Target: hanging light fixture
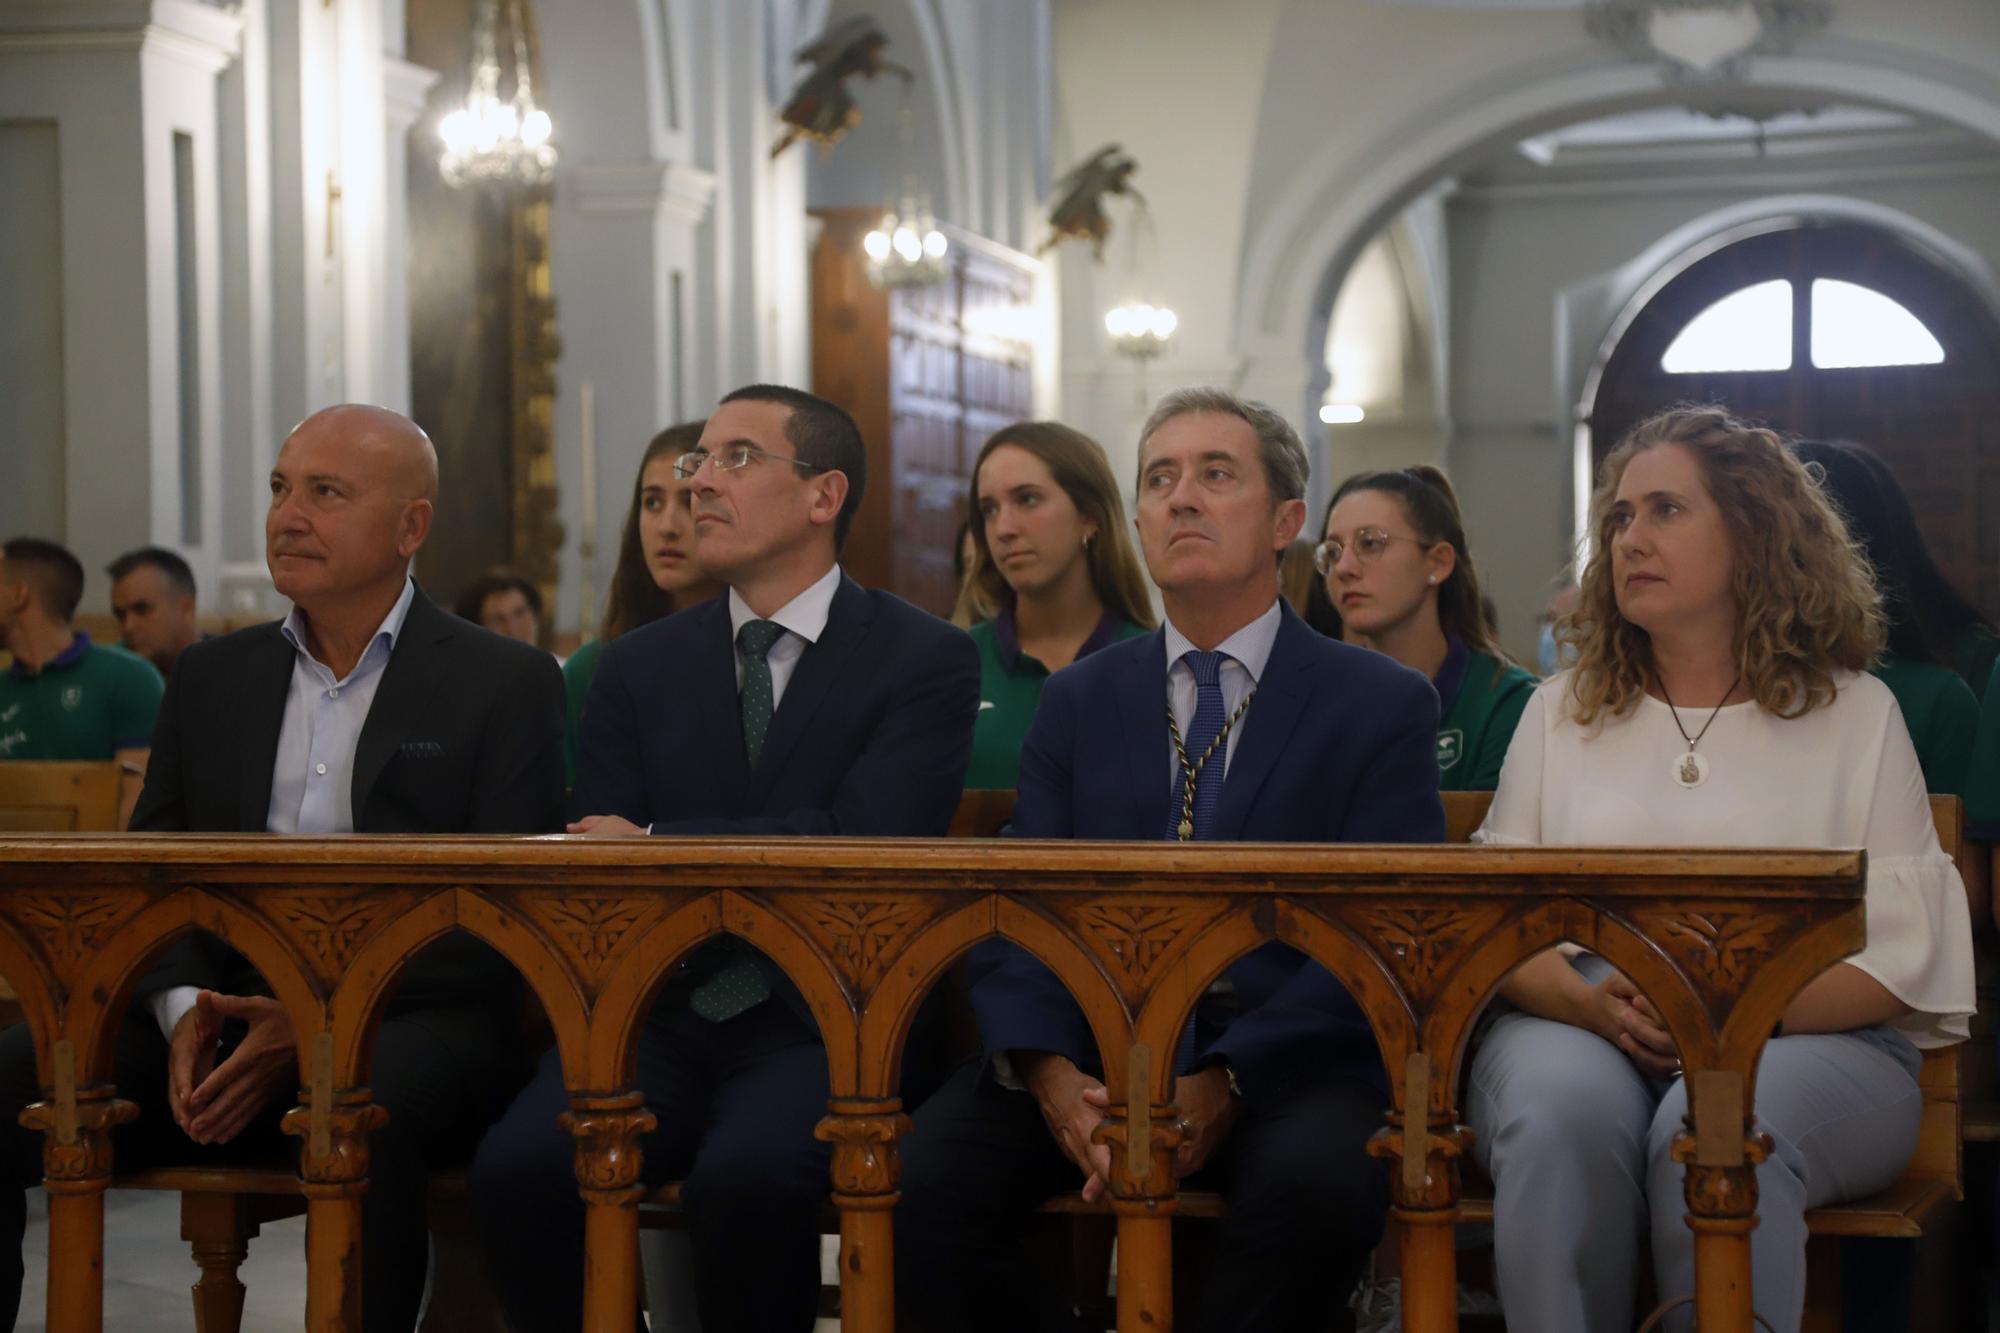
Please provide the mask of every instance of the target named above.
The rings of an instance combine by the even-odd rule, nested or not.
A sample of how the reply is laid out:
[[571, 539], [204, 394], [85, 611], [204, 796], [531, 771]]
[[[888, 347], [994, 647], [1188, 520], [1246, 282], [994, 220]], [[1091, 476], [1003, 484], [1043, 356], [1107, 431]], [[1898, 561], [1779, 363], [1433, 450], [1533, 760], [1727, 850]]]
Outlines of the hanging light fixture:
[[[1157, 357], [1168, 351], [1179, 324], [1178, 315], [1169, 307], [1135, 295], [1111, 309], [1104, 315], [1104, 324], [1113, 352], [1142, 363]], [[1134, 210], [1126, 254], [1126, 292], [1141, 290], [1141, 247], [1154, 241], [1151, 215], [1143, 200], [1134, 193]]]
[[1178, 317], [1172, 309], [1142, 301], [1126, 301], [1107, 312], [1104, 321], [1114, 351], [1135, 360], [1143, 361], [1159, 356], [1167, 349], [1178, 326]]
[[938, 228], [926, 193], [919, 188], [910, 167], [914, 141], [914, 117], [907, 94], [898, 115], [899, 156], [904, 166], [902, 192], [895, 204], [886, 210], [880, 224], [863, 237], [869, 282], [882, 289], [920, 287], [938, 283], [948, 275], [949, 240]]
[[[438, 129], [444, 146], [439, 165], [445, 182], [456, 187], [485, 184], [539, 186], [549, 183], [556, 159], [551, 117], [535, 103], [525, 35], [525, 23], [518, 0], [476, 0], [471, 78], [465, 102], [444, 117]], [[497, 55], [501, 4], [505, 4], [512, 49], [513, 89], [510, 99], [501, 100], [502, 69]]]

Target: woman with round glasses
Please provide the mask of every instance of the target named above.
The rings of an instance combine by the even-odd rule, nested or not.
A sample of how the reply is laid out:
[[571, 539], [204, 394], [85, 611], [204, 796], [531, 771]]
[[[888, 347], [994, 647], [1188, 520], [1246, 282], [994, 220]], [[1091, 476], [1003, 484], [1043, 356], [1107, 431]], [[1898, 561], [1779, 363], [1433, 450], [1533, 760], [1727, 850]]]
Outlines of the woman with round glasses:
[[981, 701], [965, 788], [1014, 788], [1022, 745], [1048, 675], [1110, 643], [1150, 631], [1153, 622], [1145, 577], [1126, 531], [1117, 486], [1100, 446], [1093, 439], [1058, 422], [1021, 422], [1002, 428], [985, 443], [976, 459], [969, 497], [973, 551], [959, 606], [981, 655]]
[[[1866, 848], [1866, 946], [1805, 983], [1786, 1008], [1756, 1070], [1754, 1125], [1773, 1145], [1756, 1172], [1760, 1221], [1750, 1237], [1754, 1309], [1774, 1329], [1798, 1329], [1805, 1295], [1806, 1210], [1883, 1190], [1905, 1169], [1924, 1114], [1920, 1051], [1964, 1041], [1974, 1004], [1973, 950], [1965, 891], [1935, 832], [1916, 753], [1889, 688], [1866, 672], [1884, 645], [1884, 619], [1869, 567], [1812, 477], [1773, 432], [1744, 425], [1717, 408], [1683, 408], [1641, 422], [1605, 461], [1589, 510], [1594, 547], [1581, 576], [1579, 605], [1557, 627], [1577, 664], [1537, 688], [1521, 720], [1479, 842], [1504, 846]], [[1466, 1102], [1476, 1155], [1495, 1183], [1495, 1272], [1510, 1328], [1544, 1333], [1623, 1333], [1631, 1328], [1646, 1245], [1663, 1301], [1692, 1292], [1694, 1236], [1685, 1220], [1684, 1171], [1672, 1154], [1688, 1105], [1677, 1053], [1653, 1003], [1603, 958], [1551, 949], [1525, 962], [1500, 985], [1498, 1011], [1471, 1063]], [[1686, 1333], [1685, 1306], [1665, 1326]]]
[[1380, 652], [1432, 679], [1442, 704], [1437, 746], [1441, 791], [1492, 790], [1496, 785], [1514, 728], [1535, 686], [1535, 677], [1511, 661], [1500, 647], [1485, 614], [1455, 495], [1442, 471], [1420, 465], [1399, 471], [1358, 474], [1342, 483], [1330, 502], [1315, 560], [1345, 640]]
[[578, 741], [586, 699], [603, 646], [620, 635], [719, 594], [722, 586], [710, 580], [694, 557], [694, 535], [689, 484], [679, 476], [681, 462], [699, 441], [704, 422], [698, 421], [667, 427], [652, 439], [643, 455], [624, 523], [600, 636], [580, 647], [563, 665], [568, 719], [565, 742], [567, 780], [574, 783]]

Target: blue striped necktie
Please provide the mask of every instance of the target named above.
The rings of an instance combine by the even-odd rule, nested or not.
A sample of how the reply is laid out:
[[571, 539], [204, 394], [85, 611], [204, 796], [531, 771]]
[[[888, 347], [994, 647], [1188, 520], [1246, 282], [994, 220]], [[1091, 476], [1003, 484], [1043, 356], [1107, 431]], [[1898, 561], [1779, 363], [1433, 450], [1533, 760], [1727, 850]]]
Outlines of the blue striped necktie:
[[[1181, 747], [1188, 759], [1198, 764], [1224, 727], [1227, 716], [1220, 681], [1220, 667], [1226, 656], [1222, 652], [1190, 650], [1180, 658], [1190, 669], [1197, 687], [1195, 710]], [[1192, 839], [1206, 840], [1212, 837], [1221, 796], [1226, 764], [1226, 747], [1220, 747], [1199, 770], [1195, 792]], [[1177, 762], [1166, 836], [1178, 840], [1187, 774], [1186, 767]]]
[[[1225, 725], [1226, 713], [1220, 682], [1220, 667], [1225, 655], [1218, 651], [1190, 650], [1180, 658], [1189, 666], [1197, 688], [1195, 710], [1182, 747], [1188, 758], [1199, 763]], [[1225, 774], [1226, 748], [1220, 748], [1199, 771], [1195, 794], [1192, 839], [1205, 840], [1212, 838]], [[1197, 1054], [1195, 1013], [1191, 1012], [1180, 1036], [1175, 1054], [1175, 1075], [1188, 1074]], [[1178, 840], [1187, 773], [1185, 766], [1177, 763], [1166, 837]]]

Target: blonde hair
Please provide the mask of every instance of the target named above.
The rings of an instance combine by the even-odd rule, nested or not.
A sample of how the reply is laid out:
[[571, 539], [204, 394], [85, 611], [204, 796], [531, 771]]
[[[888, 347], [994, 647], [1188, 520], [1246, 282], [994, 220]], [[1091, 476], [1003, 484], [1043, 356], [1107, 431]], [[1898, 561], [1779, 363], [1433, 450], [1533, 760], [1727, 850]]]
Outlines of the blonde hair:
[[1556, 623], [1557, 638], [1577, 654], [1569, 688], [1573, 718], [1582, 725], [1630, 711], [1643, 695], [1652, 667], [1649, 635], [1618, 612], [1612, 568], [1613, 510], [1624, 472], [1634, 456], [1657, 447], [1677, 444], [1692, 455], [1721, 514], [1736, 556], [1732, 585], [1739, 610], [1732, 649], [1744, 683], [1759, 706], [1780, 717], [1795, 718], [1833, 701], [1834, 671], [1866, 671], [1883, 649], [1887, 631], [1871, 569], [1811, 471], [1790, 452], [1775, 431], [1746, 425], [1718, 406], [1678, 406], [1636, 424], [1605, 461], [1588, 511], [1594, 546], [1580, 579], [1578, 605]]
[[994, 562], [979, 509], [978, 474], [988, 455], [1005, 444], [1020, 448], [1040, 460], [1083, 517], [1096, 526], [1095, 538], [1086, 543], [1085, 555], [1094, 591], [1102, 607], [1123, 619], [1149, 629], [1154, 626], [1148, 586], [1127, 532], [1117, 486], [1101, 447], [1091, 437], [1058, 422], [1023, 421], [1002, 428], [985, 442], [973, 465], [966, 506], [975, 548], [961, 590], [953, 622], [967, 625], [991, 618], [1015, 603], [1015, 593]]

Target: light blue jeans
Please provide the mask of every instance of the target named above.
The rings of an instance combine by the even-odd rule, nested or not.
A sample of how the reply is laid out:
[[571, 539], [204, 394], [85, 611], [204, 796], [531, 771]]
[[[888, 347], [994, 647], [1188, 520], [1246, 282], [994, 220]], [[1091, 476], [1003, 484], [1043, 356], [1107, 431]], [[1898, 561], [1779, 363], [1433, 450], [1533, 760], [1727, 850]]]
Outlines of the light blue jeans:
[[[1477, 1135], [1475, 1154], [1495, 1184], [1495, 1250], [1498, 1285], [1509, 1328], [1517, 1333], [1628, 1333], [1633, 1326], [1641, 1243], [1649, 1236], [1660, 1300], [1693, 1293], [1692, 1234], [1684, 1222], [1683, 1169], [1668, 1156], [1686, 1110], [1684, 1084], [1646, 1079], [1620, 1050], [1588, 1031], [1509, 1009], [1493, 1021], [1472, 1066], [1466, 1118]], [[1880, 1191], [1900, 1175], [1914, 1150], [1921, 1116], [1920, 1053], [1902, 1034], [1880, 1027], [1839, 1034], [1778, 1037], [1767, 1045], [1757, 1074], [1756, 1126], [1773, 1138], [1774, 1152], [1758, 1170], [1760, 1223], [1751, 1236], [1754, 1309], [1779, 1333], [1796, 1333], [1803, 1316], [1807, 1209]], [[1585, 955], [1574, 964], [1592, 981], [1609, 971], [1603, 960]], [[1691, 1307], [1684, 1307], [1667, 1326], [1680, 1333], [1692, 1326]]]

